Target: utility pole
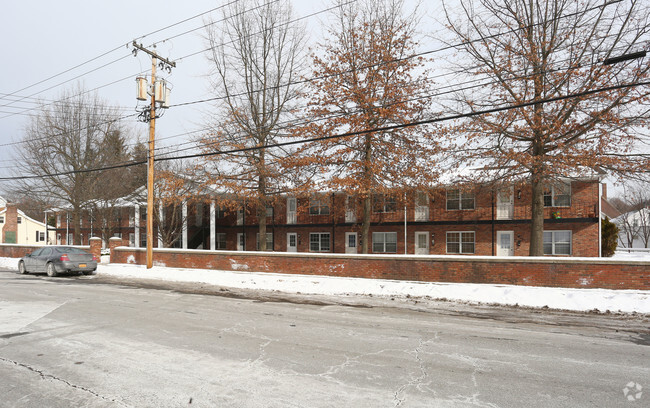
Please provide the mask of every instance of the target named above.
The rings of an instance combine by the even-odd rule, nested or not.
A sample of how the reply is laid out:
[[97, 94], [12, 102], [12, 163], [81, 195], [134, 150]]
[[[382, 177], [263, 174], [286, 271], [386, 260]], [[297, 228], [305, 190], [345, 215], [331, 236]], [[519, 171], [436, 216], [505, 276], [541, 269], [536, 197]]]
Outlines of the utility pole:
[[[156, 81], [156, 68], [160, 59], [161, 68], [165, 68], [170, 72], [172, 67], [176, 67], [175, 62], [170, 61], [160, 56], [153, 51], [148, 50], [134, 40], [132, 44], [134, 48], [133, 53], [135, 57], [137, 50], [141, 50], [151, 56], [152, 60], [151, 87], [151, 92], [147, 92], [151, 95], [151, 105], [147, 107], [139, 114], [142, 121], [149, 122], [149, 144], [147, 183], [147, 217], [146, 232], [147, 250], [146, 254], [147, 270], [153, 267], [153, 227], [154, 197], [153, 193], [154, 187], [154, 151], [155, 133], [156, 103], [161, 104], [161, 108], [167, 108], [169, 92], [164, 81]], [[145, 78], [137, 78], [138, 84], [138, 93], [137, 98], [140, 100], [146, 100], [142, 91], [147, 89]]]

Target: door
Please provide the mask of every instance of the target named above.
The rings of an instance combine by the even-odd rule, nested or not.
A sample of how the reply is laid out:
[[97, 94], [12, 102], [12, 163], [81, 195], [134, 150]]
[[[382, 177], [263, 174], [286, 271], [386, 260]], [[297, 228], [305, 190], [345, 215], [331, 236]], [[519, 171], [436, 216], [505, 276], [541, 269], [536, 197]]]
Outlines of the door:
[[297, 233], [287, 233], [287, 252], [297, 252]]
[[237, 251], [245, 251], [245, 234], [243, 233], [237, 233]]
[[505, 220], [513, 219], [514, 209], [514, 187], [513, 186], [497, 190], [497, 219], [502, 220], [507, 219]]
[[514, 231], [497, 231], [497, 256], [514, 256]]
[[346, 232], [345, 235], [345, 253], [351, 254], [355, 254], [359, 251], [357, 249], [358, 245], [357, 234], [356, 232]]
[[428, 241], [429, 233], [427, 232], [415, 232], [415, 254], [429, 254], [429, 239]]

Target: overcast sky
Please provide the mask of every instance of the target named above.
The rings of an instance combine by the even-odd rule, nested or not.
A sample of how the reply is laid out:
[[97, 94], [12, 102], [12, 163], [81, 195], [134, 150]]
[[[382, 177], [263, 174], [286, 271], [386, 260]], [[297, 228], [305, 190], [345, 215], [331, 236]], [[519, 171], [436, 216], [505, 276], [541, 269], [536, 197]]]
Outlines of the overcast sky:
[[[209, 0], [138, 2], [123, 0], [98, 1], [94, 0], [47, 0], [4, 1], [0, 17], [0, 35], [3, 41], [0, 71], [0, 176], [10, 176], [12, 165], [30, 115], [34, 114], [37, 99], [52, 100], [64, 90], [79, 81], [88, 89], [97, 89], [99, 95], [110, 104], [120, 106], [124, 115], [135, 113], [135, 78], [140, 72], [149, 73], [151, 66], [150, 58], [141, 52], [135, 58], [126, 46], [134, 39], [221, 6], [227, 0]], [[206, 75], [209, 69], [204, 52], [203, 28], [180, 36], [180, 34], [203, 26], [205, 17], [220, 18], [222, 12], [218, 10], [138, 40], [146, 46], [179, 35], [158, 45], [156, 51], [161, 55], [177, 61], [177, 66], [167, 78], [173, 87], [171, 105], [213, 97], [209, 92]], [[169, 109], [156, 125], [157, 146], [175, 146], [188, 142], [188, 137], [181, 134], [201, 129], [205, 111], [210, 107], [207, 103]], [[429, 33], [440, 32], [441, 28], [434, 20], [441, 17], [440, 3], [423, 1], [419, 15], [423, 17], [421, 28]], [[296, 17], [307, 16], [327, 8], [330, 3], [326, 0], [293, 0]], [[326, 13], [304, 19], [309, 31], [312, 44], [317, 41]], [[124, 122], [134, 129], [143, 141], [147, 137], [148, 125], [131, 118]], [[105, 53], [102, 57], [63, 74], [59, 74]], [[433, 49], [441, 44], [431, 41], [423, 45], [423, 49]], [[436, 68], [443, 62], [437, 54]], [[406, 0], [409, 6], [417, 1]], [[0, 195], [5, 187], [0, 183]]]
[[[0, 15], [0, 34], [3, 39], [0, 90], [0, 174], [7, 177], [20, 144], [10, 145], [23, 139], [25, 126], [34, 111], [36, 99], [50, 100], [79, 81], [88, 89], [97, 89], [100, 96], [111, 104], [120, 106], [125, 114], [135, 113], [135, 79], [139, 72], [150, 72], [151, 66], [150, 58], [141, 52], [135, 58], [126, 46], [136, 38], [221, 6], [226, 0], [159, 1], [154, 2], [71, 0], [43, 1], [22, 0], [3, 2], [3, 9]], [[159, 54], [177, 61], [177, 66], [167, 78], [173, 87], [172, 104], [187, 102], [210, 97], [206, 75], [208, 68], [205, 53], [189, 56], [204, 49], [204, 30], [200, 29], [159, 44], [156, 49]], [[210, 105], [204, 104], [169, 109], [157, 123], [155, 137], [168, 147], [188, 141], [185, 136], [172, 137], [201, 127], [202, 114]], [[139, 41], [145, 46], [202, 26], [206, 17], [221, 18], [221, 9], [151, 35]], [[325, 0], [294, 1], [294, 10], [297, 17], [309, 15], [329, 7]], [[327, 15], [321, 14], [305, 20], [313, 38], [320, 32], [320, 21]], [[142, 138], [146, 138], [148, 130], [147, 124], [129, 118], [126, 123], [138, 131]], [[52, 79], [49, 78], [103, 54], [110, 51], [107, 55]]]

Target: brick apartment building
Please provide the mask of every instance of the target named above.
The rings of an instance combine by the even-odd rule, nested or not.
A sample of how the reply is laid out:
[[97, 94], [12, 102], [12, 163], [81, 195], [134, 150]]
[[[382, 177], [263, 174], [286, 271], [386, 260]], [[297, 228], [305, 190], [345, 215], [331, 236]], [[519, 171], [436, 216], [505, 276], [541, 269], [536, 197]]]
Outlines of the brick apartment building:
[[[446, 254], [514, 256], [528, 256], [531, 219], [530, 209], [531, 193], [528, 187], [508, 186], [497, 189], [478, 187], [471, 190], [460, 190], [450, 187], [417, 193], [405, 200], [382, 196], [373, 197], [373, 210], [368, 244], [370, 254]], [[267, 251], [359, 253], [361, 246], [361, 214], [351, 197], [337, 192], [303, 197], [280, 197], [267, 211]], [[567, 180], [548, 187], [544, 199], [544, 250], [547, 255], [599, 257], [600, 239], [601, 198], [606, 199], [606, 189], [598, 177]], [[183, 227], [175, 247], [195, 249], [254, 251], [258, 248], [258, 229], [255, 209], [243, 205], [236, 210], [223, 210], [209, 196], [182, 205]], [[113, 235], [121, 237], [125, 246], [146, 247], [146, 204], [136, 201], [122, 203], [115, 213]], [[56, 243], [63, 244], [71, 240], [72, 227], [64, 210], [56, 212]], [[89, 236], [99, 235], [99, 226], [87, 212], [82, 221], [82, 243], [87, 245]], [[162, 239], [154, 239], [154, 246], [162, 247]]]

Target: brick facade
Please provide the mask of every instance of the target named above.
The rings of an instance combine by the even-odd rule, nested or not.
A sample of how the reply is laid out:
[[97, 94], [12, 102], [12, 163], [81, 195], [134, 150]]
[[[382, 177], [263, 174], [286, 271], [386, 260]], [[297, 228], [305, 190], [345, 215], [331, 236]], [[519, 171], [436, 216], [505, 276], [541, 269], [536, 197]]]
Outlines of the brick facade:
[[[613, 260], [609, 259], [537, 258], [514, 257], [510, 258], [443, 256], [373, 255], [298, 254], [218, 251], [186, 251], [165, 249], [154, 251], [154, 262], [169, 267], [176, 267], [239, 271], [244, 272], [268, 272], [277, 273], [434, 282], [507, 284], [530, 286], [650, 290], [650, 262]], [[145, 264], [146, 250], [118, 247], [111, 251], [111, 263], [126, 263], [130, 259], [138, 264]]]
[[[416, 233], [427, 234], [428, 245], [417, 252], [425, 254], [448, 254], [449, 247], [447, 242], [448, 233], [465, 232], [473, 235], [472, 251], [463, 254], [484, 255], [498, 255], [498, 235], [511, 231], [513, 239], [513, 256], [528, 255], [531, 218], [530, 210], [531, 194], [528, 186], [511, 186], [512, 208], [510, 215], [503, 220], [499, 215], [496, 190], [478, 186], [471, 192], [474, 198], [472, 209], [448, 209], [447, 189], [441, 188], [427, 192], [426, 200], [418, 203], [412, 198], [384, 207], [385, 212], [372, 212], [369, 251], [373, 254], [372, 233], [388, 233], [397, 243], [386, 252], [398, 254], [416, 253]], [[342, 194], [329, 193], [316, 196], [329, 206], [327, 214], [310, 214], [310, 197], [296, 197], [296, 212], [288, 218], [287, 205], [289, 197], [280, 197], [274, 203], [267, 219], [267, 232], [273, 235], [271, 251], [288, 251], [287, 241], [289, 233], [296, 234], [297, 252], [310, 252], [310, 234], [321, 233], [323, 239], [329, 238], [329, 252], [346, 253], [346, 233], [357, 233], [358, 252], [361, 247], [360, 204]], [[187, 242], [177, 244], [187, 248], [215, 249], [256, 251], [257, 247], [258, 220], [255, 209], [248, 206], [241, 211], [233, 207], [217, 214], [214, 221], [215, 236], [211, 236], [210, 197], [188, 204], [187, 231]], [[597, 257], [599, 252], [599, 180], [577, 181], [570, 182], [570, 200], [559, 206], [549, 206], [544, 209], [545, 231], [570, 231], [570, 256]], [[134, 207], [121, 208], [116, 231], [121, 234], [122, 245], [139, 247], [146, 233], [144, 217], [139, 222], [139, 242], [130, 243], [129, 235], [135, 236]], [[81, 225], [85, 244], [93, 229], [86, 213]], [[55, 233], [65, 236], [66, 227], [63, 221]], [[225, 234], [225, 248], [216, 245], [221, 234]], [[245, 235], [245, 247], [239, 248], [239, 234]], [[346, 217], [346, 209], [352, 210], [355, 220]], [[154, 247], [158, 246], [158, 239], [154, 237]], [[99, 235], [95, 226], [93, 235]], [[144, 204], [140, 213], [144, 214]]]

